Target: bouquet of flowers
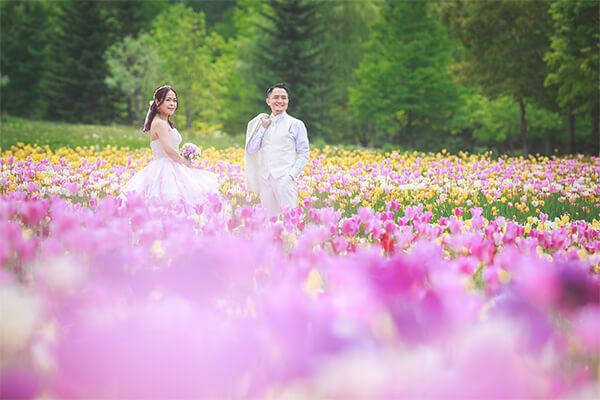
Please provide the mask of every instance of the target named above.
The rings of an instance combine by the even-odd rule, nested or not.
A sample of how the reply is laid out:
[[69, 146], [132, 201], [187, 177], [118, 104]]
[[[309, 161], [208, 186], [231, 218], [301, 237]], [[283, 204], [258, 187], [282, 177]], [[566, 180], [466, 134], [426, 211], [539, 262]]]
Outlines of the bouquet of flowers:
[[191, 143], [185, 143], [181, 148], [180, 152], [183, 157], [189, 160], [194, 160], [201, 157], [201, 150], [195, 145]]

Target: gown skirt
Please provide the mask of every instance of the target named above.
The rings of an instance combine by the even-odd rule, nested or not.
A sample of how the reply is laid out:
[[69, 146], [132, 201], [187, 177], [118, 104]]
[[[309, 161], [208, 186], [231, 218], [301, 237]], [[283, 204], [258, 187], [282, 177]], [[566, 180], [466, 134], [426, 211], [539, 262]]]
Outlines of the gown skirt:
[[[219, 187], [218, 176], [212, 172], [191, 168], [176, 162], [167, 156], [158, 140], [150, 142], [154, 160], [131, 178], [122, 189], [120, 197], [126, 202], [129, 195], [134, 192], [153, 204], [164, 205], [184, 203], [185, 205], [194, 206], [206, 200], [209, 195], [219, 193]], [[171, 132], [172, 143], [177, 150], [182, 137], [174, 128]]]

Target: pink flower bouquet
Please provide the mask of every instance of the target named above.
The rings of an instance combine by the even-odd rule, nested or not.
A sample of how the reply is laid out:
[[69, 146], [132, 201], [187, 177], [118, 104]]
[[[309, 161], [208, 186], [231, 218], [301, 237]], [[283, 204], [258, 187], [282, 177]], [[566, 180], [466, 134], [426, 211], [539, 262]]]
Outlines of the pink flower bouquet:
[[182, 146], [181, 151], [181, 155], [185, 158], [189, 160], [194, 160], [201, 157], [201, 150], [195, 145], [191, 143], [186, 143]]

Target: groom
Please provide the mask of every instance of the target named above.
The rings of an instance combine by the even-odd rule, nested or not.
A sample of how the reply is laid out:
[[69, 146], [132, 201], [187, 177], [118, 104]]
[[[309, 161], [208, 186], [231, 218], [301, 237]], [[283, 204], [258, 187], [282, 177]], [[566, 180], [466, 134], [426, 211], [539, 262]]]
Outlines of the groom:
[[268, 88], [266, 102], [273, 112], [269, 115], [262, 113], [258, 115], [248, 123], [246, 135], [246, 144], [244, 160], [245, 166], [245, 179], [247, 188], [255, 193], [259, 193], [261, 202], [269, 217], [280, 215], [282, 207], [293, 208], [298, 207], [298, 197], [297, 180], [309, 158], [309, 145], [306, 128], [303, 122], [286, 113], [289, 101], [289, 90], [282, 82]]

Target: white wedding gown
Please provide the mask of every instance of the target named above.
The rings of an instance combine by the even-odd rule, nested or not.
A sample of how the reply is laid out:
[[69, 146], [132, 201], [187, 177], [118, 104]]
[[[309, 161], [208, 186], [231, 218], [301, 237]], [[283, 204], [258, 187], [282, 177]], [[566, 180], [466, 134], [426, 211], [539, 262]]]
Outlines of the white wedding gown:
[[[203, 202], [209, 194], [216, 194], [219, 190], [219, 184], [216, 174], [206, 171], [187, 167], [174, 161], [168, 156], [159, 140], [154, 140], [150, 143], [154, 160], [132, 177], [122, 189], [120, 197], [126, 202], [128, 195], [135, 192], [154, 204], [165, 205], [182, 203], [193, 206]], [[182, 139], [180, 134], [175, 128], [169, 132], [170, 141], [174, 148], [178, 150]]]

